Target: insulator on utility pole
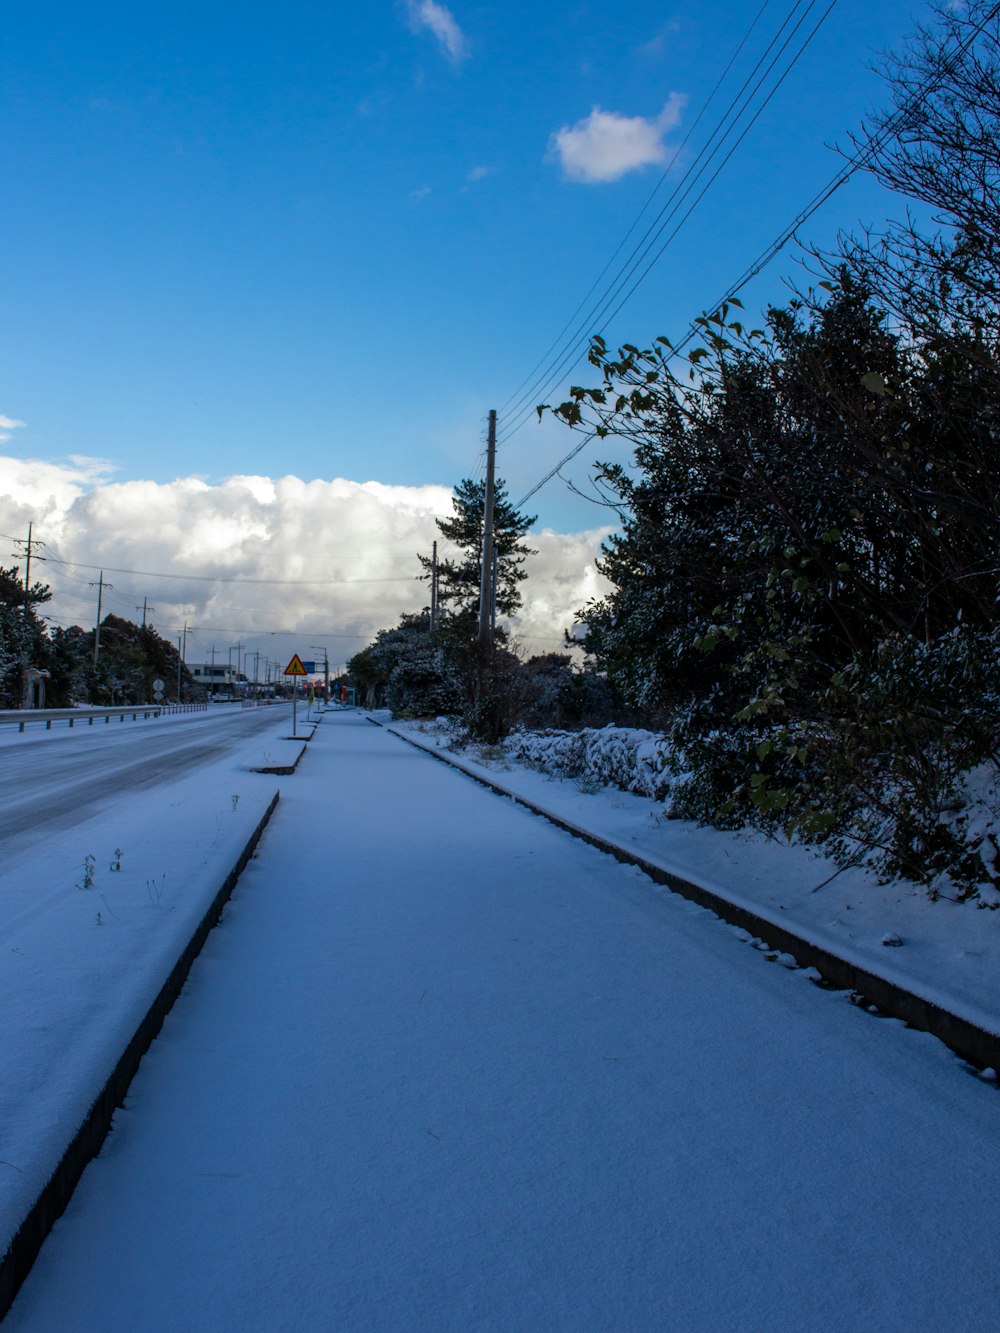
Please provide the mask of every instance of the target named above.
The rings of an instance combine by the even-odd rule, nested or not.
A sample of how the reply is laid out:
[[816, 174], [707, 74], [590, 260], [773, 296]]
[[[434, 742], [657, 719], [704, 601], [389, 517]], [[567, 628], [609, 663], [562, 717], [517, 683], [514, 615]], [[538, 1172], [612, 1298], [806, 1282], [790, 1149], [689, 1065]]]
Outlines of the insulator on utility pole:
[[496, 410], [490, 410], [489, 415], [487, 446], [487, 463], [482, 546], [478, 641], [481, 649], [487, 649], [492, 642], [490, 606], [493, 563], [494, 533], [494, 488], [496, 441]]

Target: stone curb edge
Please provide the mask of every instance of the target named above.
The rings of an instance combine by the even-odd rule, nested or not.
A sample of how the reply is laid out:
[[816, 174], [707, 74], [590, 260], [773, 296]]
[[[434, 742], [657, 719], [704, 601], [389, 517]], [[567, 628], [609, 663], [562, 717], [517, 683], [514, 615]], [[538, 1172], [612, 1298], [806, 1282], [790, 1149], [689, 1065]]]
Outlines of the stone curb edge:
[[271, 775], [289, 775], [295, 772], [303, 756], [306, 752], [307, 742], [311, 738], [306, 738], [298, 754], [292, 764], [263, 766], [252, 770], [254, 772]]
[[53, 1225], [63, 1213], [87, 1164], [98, 1154], [108, 1134], [115, 1109], [122, 1104], [142, 1058], [158, 1034], [210, 932], [218, 922], [242, 872], [251, 857], [279, 801], [280, 791], [276, 791], [264, 814], [117, 1063], [105, 1085], [36, 1202], [20, 1226], [0, 1264], [0, 1322], [5, 1317]]
[[[709, 910], [728, 923], [745, 929], [768, 943], [772, 949], [791, 954], [801, 966], [815, 968], [829, 987], [856, 992], [859, 1004], [874, 1005], [881, 1014], [901, 1019], [910, 1027], [936, 1036], [961, 1058], [980, 1069], [992, 1068], [1000, 1074], [1000, 1036], [893, 982], [798, 935], [774, 921], [667, 870], [635, 852], [572, 823], [465, 766], [460, 761], [388, 726], [387, 731], [406, 743], [452, 767], [491, 790], [510, 799], [598, 849], [642, 870], [655, 882]], [[385, 725], [370, 717], [377, 726]]]

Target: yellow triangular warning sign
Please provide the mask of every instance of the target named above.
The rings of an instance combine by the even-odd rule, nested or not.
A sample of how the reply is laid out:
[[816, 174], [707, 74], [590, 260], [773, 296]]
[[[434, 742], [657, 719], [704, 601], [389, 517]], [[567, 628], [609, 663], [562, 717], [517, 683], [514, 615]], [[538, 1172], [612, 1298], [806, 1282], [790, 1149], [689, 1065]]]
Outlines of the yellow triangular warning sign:
[[295, 654], [288, 665], [284, 670], [284, 675], [297, 676], [305, 676], [308, 674], [298, 654]]

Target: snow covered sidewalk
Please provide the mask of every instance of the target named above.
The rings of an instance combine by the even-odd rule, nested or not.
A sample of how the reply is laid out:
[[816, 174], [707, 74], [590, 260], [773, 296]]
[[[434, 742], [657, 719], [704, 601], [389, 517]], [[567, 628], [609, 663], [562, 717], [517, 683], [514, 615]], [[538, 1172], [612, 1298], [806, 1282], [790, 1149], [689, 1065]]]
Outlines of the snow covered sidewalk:
[[995, 1238], [1000, 1230], [1000, 1107], [995, 1089], [972, 1077], [936, 1040], [870, 1017], [796, 973], [765, 963], [713, 917], [360, 719], [328, 716], [136, 1081], [101, 1156], [92, 1164], [7, 1319], [11, 1331], [94, 1333], [254, 1330], [526, 1330], [972, 1329], [993, 1323]]
[[[473, 745], [452, 752], [449, 733], [430, 723], [394, 723], [391, 729], [550, 816], [710, 894], [757, 917], [765, 939], [784, 930], [853, 967], [882, 979], [918, 998], [918, 1005], [936, 1006], [993, 1038], [982, 1043], [955, 1030], [955, 1045], [995, 1050], [1000, 1036], [1000, 912], [943, 898], [933, 903], [924, 887], [902, 882], [881, 884], [864, 868], [843, 869], [814, 849], [750, 831], [728, 832], [668, 818], [657, 801], [609, 786], [598, 789], [533, 769]], [[995, 1063], [988, 1053], [979, 1063]]]

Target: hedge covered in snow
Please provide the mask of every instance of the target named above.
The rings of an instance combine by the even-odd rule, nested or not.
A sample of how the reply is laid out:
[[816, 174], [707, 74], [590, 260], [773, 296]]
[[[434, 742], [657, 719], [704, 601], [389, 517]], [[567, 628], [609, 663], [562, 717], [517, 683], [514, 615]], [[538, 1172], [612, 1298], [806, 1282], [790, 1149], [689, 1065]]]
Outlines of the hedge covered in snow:
[[504, 753], [512, 760], [547, 773], [576, 780], [584, 787], [597, 788], [610, 785], [669, 804], [670, 789], [679, 779], [669, 770], [668, 759], [672, 753], [667, 738], [648, 731], [609, 725], [603, 728], [574, 731], [552, 730], [514, 732], [503, 743]]

